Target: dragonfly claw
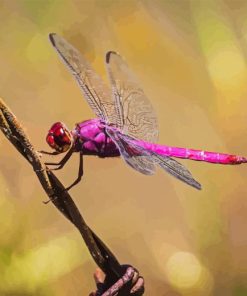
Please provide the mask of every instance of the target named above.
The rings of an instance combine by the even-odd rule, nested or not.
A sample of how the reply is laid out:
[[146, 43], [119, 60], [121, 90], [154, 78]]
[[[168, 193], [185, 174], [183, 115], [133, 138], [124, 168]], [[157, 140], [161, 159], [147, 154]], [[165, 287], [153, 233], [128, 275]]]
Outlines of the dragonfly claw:
[[[53, 195], [52, 194], [49, 198], [49, 200], [43, 201], [43, 204], [47, 205], [48, 203], [57, 199], [57, 196]], [[65, 188], [65, 190], [66, 190], [66, 189]]]
[[60, 167], [56, 167], [58, 168], [54, 168], [50, 169], [51, 171], [60, 170], [62, 168]]
[[43, 201], [43, 204], [47, 205], [51, 200], [49, 199], [50, 200]]
[[37, 151], [38, 156], [41, 158], [42, 158], [43, 154], [41, 151]]

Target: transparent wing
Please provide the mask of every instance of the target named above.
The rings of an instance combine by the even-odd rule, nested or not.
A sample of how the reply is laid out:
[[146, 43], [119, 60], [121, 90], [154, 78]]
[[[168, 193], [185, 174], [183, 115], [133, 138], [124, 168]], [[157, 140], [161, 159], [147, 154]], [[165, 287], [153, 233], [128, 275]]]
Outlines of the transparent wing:
[[108, 88], [100, 77], [93, 69], [83, 56], [81, 55], [79, 51], [70, 44], [63, 38], [53, 33], [49, 35], [52, 44], [60, 56], [75, 78], [79, 85], [87, 101], [92, 109], [95, 113], [97, 117], [105, 121], [105, 122], [114, 124], [117, 122], [115, 104], [112, 99], [112, 94], [110, 88]]
[[107, 133], [119, 149], [120, 153], [122, 157], [129, 166], [143, 174], [147, 175], [151, 175], [154, 174], [155, 170], [155, 166], [153, 161], [151, 157], [148, 155], [143, 154], [142, 151], [140, 151], [139, 147], [134, 147], [122, 139], [121, 135], [120, 133], [115, 131], [110, 128], [106, 128]]
[[184, 166], [182, 164], [171, 158], [166, 156], [162, 156], [154, 153], [152, 153], [152, 158], [154, 159], [155, 163], [159, 165], [164, 170], [178, 179], [195, 188], [200, 190], [201, 188], [201, 184], [195, 180], [189, 170]]
[[131, 138], [116, 131], [107, 129], [107, 132], [112, 139], [119, 148], [122, 156], [127, 163], [133, 168], [142, 173], [147, 174], [146, 172], [152, 171], [148, 174], [155, 173], [154, 164], [158, 165], [167, 172], [175, 177], [180, 180], [193, 187], [197, 189], [201, 189], [201, 185], [194, 179], [192, 175], [187, 168], [175, 160], [169, 157], [159, 155], [151, 151], [149, 151], [137, 145], [134, 141], [136, 139], [131, 139]]
[[158, 138], [158, 124], [155, 112], [150, 102], [139, 85], [136, 78], [120, 55], [115, 52], [109, 51], [106, 56], [106, 63], [110, 81], [111, 81], [113, 95], [115, 99], [116, 109], [118, 121], [118, 125], [123, 133], [131, 136], [135, 138], [151, 142], [156, 142]]

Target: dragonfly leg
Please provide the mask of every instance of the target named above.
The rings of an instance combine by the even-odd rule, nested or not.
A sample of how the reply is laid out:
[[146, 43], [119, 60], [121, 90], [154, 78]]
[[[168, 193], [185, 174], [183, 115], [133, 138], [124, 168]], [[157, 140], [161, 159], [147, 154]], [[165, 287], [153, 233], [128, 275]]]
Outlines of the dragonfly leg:
[[49, 199], [45, 201], [43, 201], [43, 204], [47, 205], [48, 203], [53, 202], [56, 200], [57, 200], [58, 196], [54, 193], [50, 195], [49, 194]]
[[79, 166], [78, 176], [77, 178], [70, 186], [66, 188], [67, 191], [71, 189], [73, 187], [80, 182], [83, 175], [83, 154], [84, 153], [80, 152], [79, 157], [80, 157]]
[[72, 155], [74, 151], [72, 147], [62, 159], [60, 162], [56, 163], [50, 163], [48, 162], [44, 164], [49, 165], [55, 166], [56, 164], [58, 167], [54, 169], [51, 170], [57, 170], [62, 169], [64, 165], [65, 165]]
[[49, 152], [41, 150], [37, 152], [40, 152], [38, 153], [49, 155], [57, 155], [61, 153], [56, 151], [52, 152]]
[[43, 201], [43, 204], [47, 205], [48, 203], [57, 199], [57, 196], [53, 195], [55, 196], [50, 196], [50, 199], [49, 199], [45, 201]]

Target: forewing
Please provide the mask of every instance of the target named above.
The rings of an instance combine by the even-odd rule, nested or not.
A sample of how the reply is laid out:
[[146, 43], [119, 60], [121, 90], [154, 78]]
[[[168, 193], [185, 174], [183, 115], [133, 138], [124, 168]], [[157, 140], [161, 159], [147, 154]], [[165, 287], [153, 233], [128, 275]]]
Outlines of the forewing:
[[105, 122], [115, 124], [116, 120], [116, 115], [115, 104], [112, 99], [112, 94], [110, 88], [108, 88], [100, 77], [86, 60], [80, 53], [79, 51], [70, 44], [63, 38], [53, 33], [49, 35], [52, 44], [60, 56], [75, 78], [79, 85], [87, 101], [92, 109], [95, 113], [97, 117], [105, 121]]
[[[125, 153], [127, 153], [132, 160], [133, 156], [127, 151], [133, 151], [132, 155], [141, 155], [145, 160], [145, 164], [150, 163], [158, 165], [167, 172], [175, 177], [180, 180], [193, 187], [197, 189], [201, 189], [201, 185], [195, 180], [189, 170], [184, 166], [180, 163], [173, 159], [167, 156], [162, 156], [151, 151], [149, 151], [140, 146], [136, 144], [135, 139], [132, 139], [128, 136], [124, 135], [120, 133], [117, 133], [118, 140], [115, 142], [120, 143], [125, 147], [128, 147], [128, 150], [125, 149]], [[114, 136], [116, 135], [115, 132]], [[112, 139], [112, 135], [111, 136]]]
[[153, 161], [151, 157], [148, 155], [143, 154], [139, 147], [134, 147], [127, 142], [123, 140], [120, 133], [110, 128], [106, 129], [108, 135], [109, 135], [118, 148], [122, 157], [129, 166], [143, 174], [147, 175], [151, 175], [154, 174], [155, 170], [155, 166]]
[[107, 53], [106, 58], [106, 63], [110, 81], [111, 81], [113, 95], [115, 99], [116, 109], [118, 121], [118, 125], [123, 133], [131, 136], [137, 139], [141, 139], [147, 141], [156, 142], [158, 138], [158, 124], [155, 112], [150, 102], [139, 85], [135, 76], [129, 68], [125, 61], [121, 57], [118, 53], [112, 51]]

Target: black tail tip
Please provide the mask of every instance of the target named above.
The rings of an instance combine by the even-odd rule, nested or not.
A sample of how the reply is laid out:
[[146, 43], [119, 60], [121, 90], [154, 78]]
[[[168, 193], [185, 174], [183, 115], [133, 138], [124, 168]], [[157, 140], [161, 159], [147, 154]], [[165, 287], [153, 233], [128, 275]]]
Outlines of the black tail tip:
[[108, 51], [106, 54], [106, 63], [109, 63], [111, 55], [115, 54], [116, 56], [117, 54], [117, 52], [113, 51]]
[[55, 42], [54, 38], [56, 35], [56, 33], [49, 33], [49, 39], [53, 46], [55, 46]]
[[201, 184], [196, 181], [195, 180], [194, 186], [196, 189], [201, 190], [202, 190], [202, 188]]

